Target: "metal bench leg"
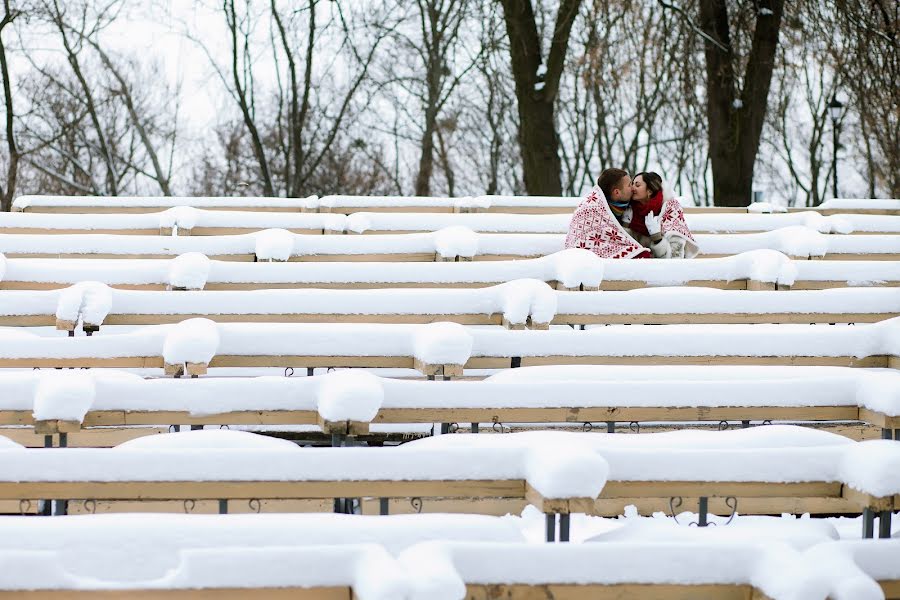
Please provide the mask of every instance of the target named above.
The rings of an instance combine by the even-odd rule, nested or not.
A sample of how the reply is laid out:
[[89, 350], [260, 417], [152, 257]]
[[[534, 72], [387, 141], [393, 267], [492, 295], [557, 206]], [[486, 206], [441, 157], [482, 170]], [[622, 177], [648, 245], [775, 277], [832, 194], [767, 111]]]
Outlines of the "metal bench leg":
[[228, 500], [226, 499], [220, 499], [218, 502], [218, 510], [219, 514], [228, 514]]
[[879, 516], [879, 538], [885, 539], [891, 537], [891, 530], [892, 510], [886, 510], [884, 511], [880, 511]]
[[607, 433], [615, 433], [616, 422], [614, 421], [607, 421]]
[[556, 524], [556, 513], [549, 513], [545, 515], [546, 531], [546, 542], [555, 542]]
[[66, 516], [68, 507], [68, 500], [54, 500], [53, 503], [53, 515], [58, 516]]
[[389, 498], [379, 498], [379, 515], [389, 515]]
[[889, 440], [893, 439], [893, 432], [891, 429], [887, 428], [882, 428], [881, 433], [882, 431], [882, 439]]
[[570, 513], [559, 514], [559, 538], [560, 542], [569, 542], [570, 538]]
[[874, 520], [875, 514], [873, 510], [867, 507], [863, 509], [862, 517], [863, 525], [862, 537], [865, 539], [872, 539], [874, 536]]
[[471, 423], [471, 433], [475, 434], [479, 433], [479, 423]]
[[699, 506], [698, 510], [699, 512], [698, 527], [708, 527], [708, 497], [701, 496], [699, 499]]

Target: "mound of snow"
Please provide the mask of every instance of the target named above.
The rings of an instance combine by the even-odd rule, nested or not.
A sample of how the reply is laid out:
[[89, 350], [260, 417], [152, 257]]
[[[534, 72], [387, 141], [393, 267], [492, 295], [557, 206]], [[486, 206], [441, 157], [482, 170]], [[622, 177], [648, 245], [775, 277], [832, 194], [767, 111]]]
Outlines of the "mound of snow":
[[209, 275], [211, 266], [209, 258], [204, 254], [197, 252], [191, 252], [180, 255], [172, 260], [169, 269], [168, 280], [170, 287], [191, 290], [202, 290], [206, 285]]
[[590, 250], [572, 248], [560, 251], [553, 254], [548, 257], [554, 265], [555, 277], [557, 281], [567, 288], [577, 288], [582, 285], [586, 287], [599, 287], [603, 279], [604, 273], [604, 261]]
[[96, 391], [93, 378], [89, 375], [77, 372], [71, 373], [63, 372], [41, 377], [35, 392], [33, 411], [33, 418], [38, 421], [57, 420], [83, 422], [85, 416], [92, 406], [96, 395]]
[[254, 234], [255, 244], [255, 253], [258, 261], [288, 261], [293, 253], [295, 236], [290, 232], [284, 229], [269, 229]]
[[187, 320], [172, 326], [167, 333], [163, 347], [163, 357], [166, 364], [178, 365], [187, 363], [208, 364], [217, 352], [220, 338], [217, 324], [211, 320], [200, 318]]
[[445, 258], [462, 257], [470, 258], [475, 256], [478, 252], [479, 243], [477, 234], [469, 228], [460, 226], [453, 226], [444, 228], [434, 233], [434, 238], [435, 250], [440, 256]]
[[322, 418], [328, 421], [351, 421], [370, 422], [375, 418], [383, 403], [385, 394], [380, 378], [369, 373], [353, 370], [334, 372], [324, 377], [317, 394], [318, 411]]
[[473, 344], [473, 338], [462, 325], [455, 323], [441, 322], [425, 325], [416, 329], [413, 335], [413, 357], [427, 364], [448, 364], [461, 365], [466, 363], [471, 355]]
[[177, 206], [160, 213], [159, 227], [165, 229], [172, 229], [174, 234], [176, 228], [179, 230], [190, 230], [194, 228], [201, 214], [198, 209], [190, 206]]
[[519, 279], [498, 286], [501, 296], [500, 301], [504, 317], [512, 324], [524, 324], [530, 315], [534, 323], [546, 324], [551, 322], [557, 313], [557, 296], [547, 283], [534, 279]]
[[587, 447], [571, 446], [549, 446], [535, 447], [527, 453], [525, 461], [525, 472], [528, 483], [545, 498], [597, 498], [608, 479], [610, 467], [604, 458]]

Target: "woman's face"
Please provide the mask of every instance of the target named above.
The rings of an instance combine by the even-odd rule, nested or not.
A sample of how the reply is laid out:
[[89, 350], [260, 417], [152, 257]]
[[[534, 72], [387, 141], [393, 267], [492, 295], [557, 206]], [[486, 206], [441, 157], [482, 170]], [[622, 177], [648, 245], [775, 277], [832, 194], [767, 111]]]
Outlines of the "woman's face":
[[641, 175], [639, 175], [632, 181], [632, 195], [631, 200], [637, 202], [645, 202], [649, 199], [649, 195], [647, 187]]

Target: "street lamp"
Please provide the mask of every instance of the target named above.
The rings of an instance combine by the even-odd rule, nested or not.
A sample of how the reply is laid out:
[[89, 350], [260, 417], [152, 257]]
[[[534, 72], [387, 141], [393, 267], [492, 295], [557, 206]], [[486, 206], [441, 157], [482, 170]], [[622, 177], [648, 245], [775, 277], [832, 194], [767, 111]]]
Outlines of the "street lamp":
[[833, 95], [831, 100], [828, 105], [829, 114], [833, 125], [833, 194], [836, 199], [838, 196], [838, 178], [837, 155], [839, 147], [838, 137], [839, 135], [839, 122], [843, 112], [844, 104], [837, 100], [836, 95]]

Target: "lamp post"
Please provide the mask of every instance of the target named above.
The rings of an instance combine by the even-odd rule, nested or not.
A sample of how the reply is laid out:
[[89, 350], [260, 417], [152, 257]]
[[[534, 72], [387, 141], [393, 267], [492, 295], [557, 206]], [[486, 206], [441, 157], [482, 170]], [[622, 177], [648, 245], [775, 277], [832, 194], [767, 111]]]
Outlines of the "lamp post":
[[838, 196], [838, 172], [837, 157], [839, 146], [838, 135], [839, 137], [839, 123], [844, 106], [841, 102], [837, 100], [836, 95], [833, 95], [831, 100], [828, 105], [829, 114], [833, 125], [833, 194], [836, 199]]

